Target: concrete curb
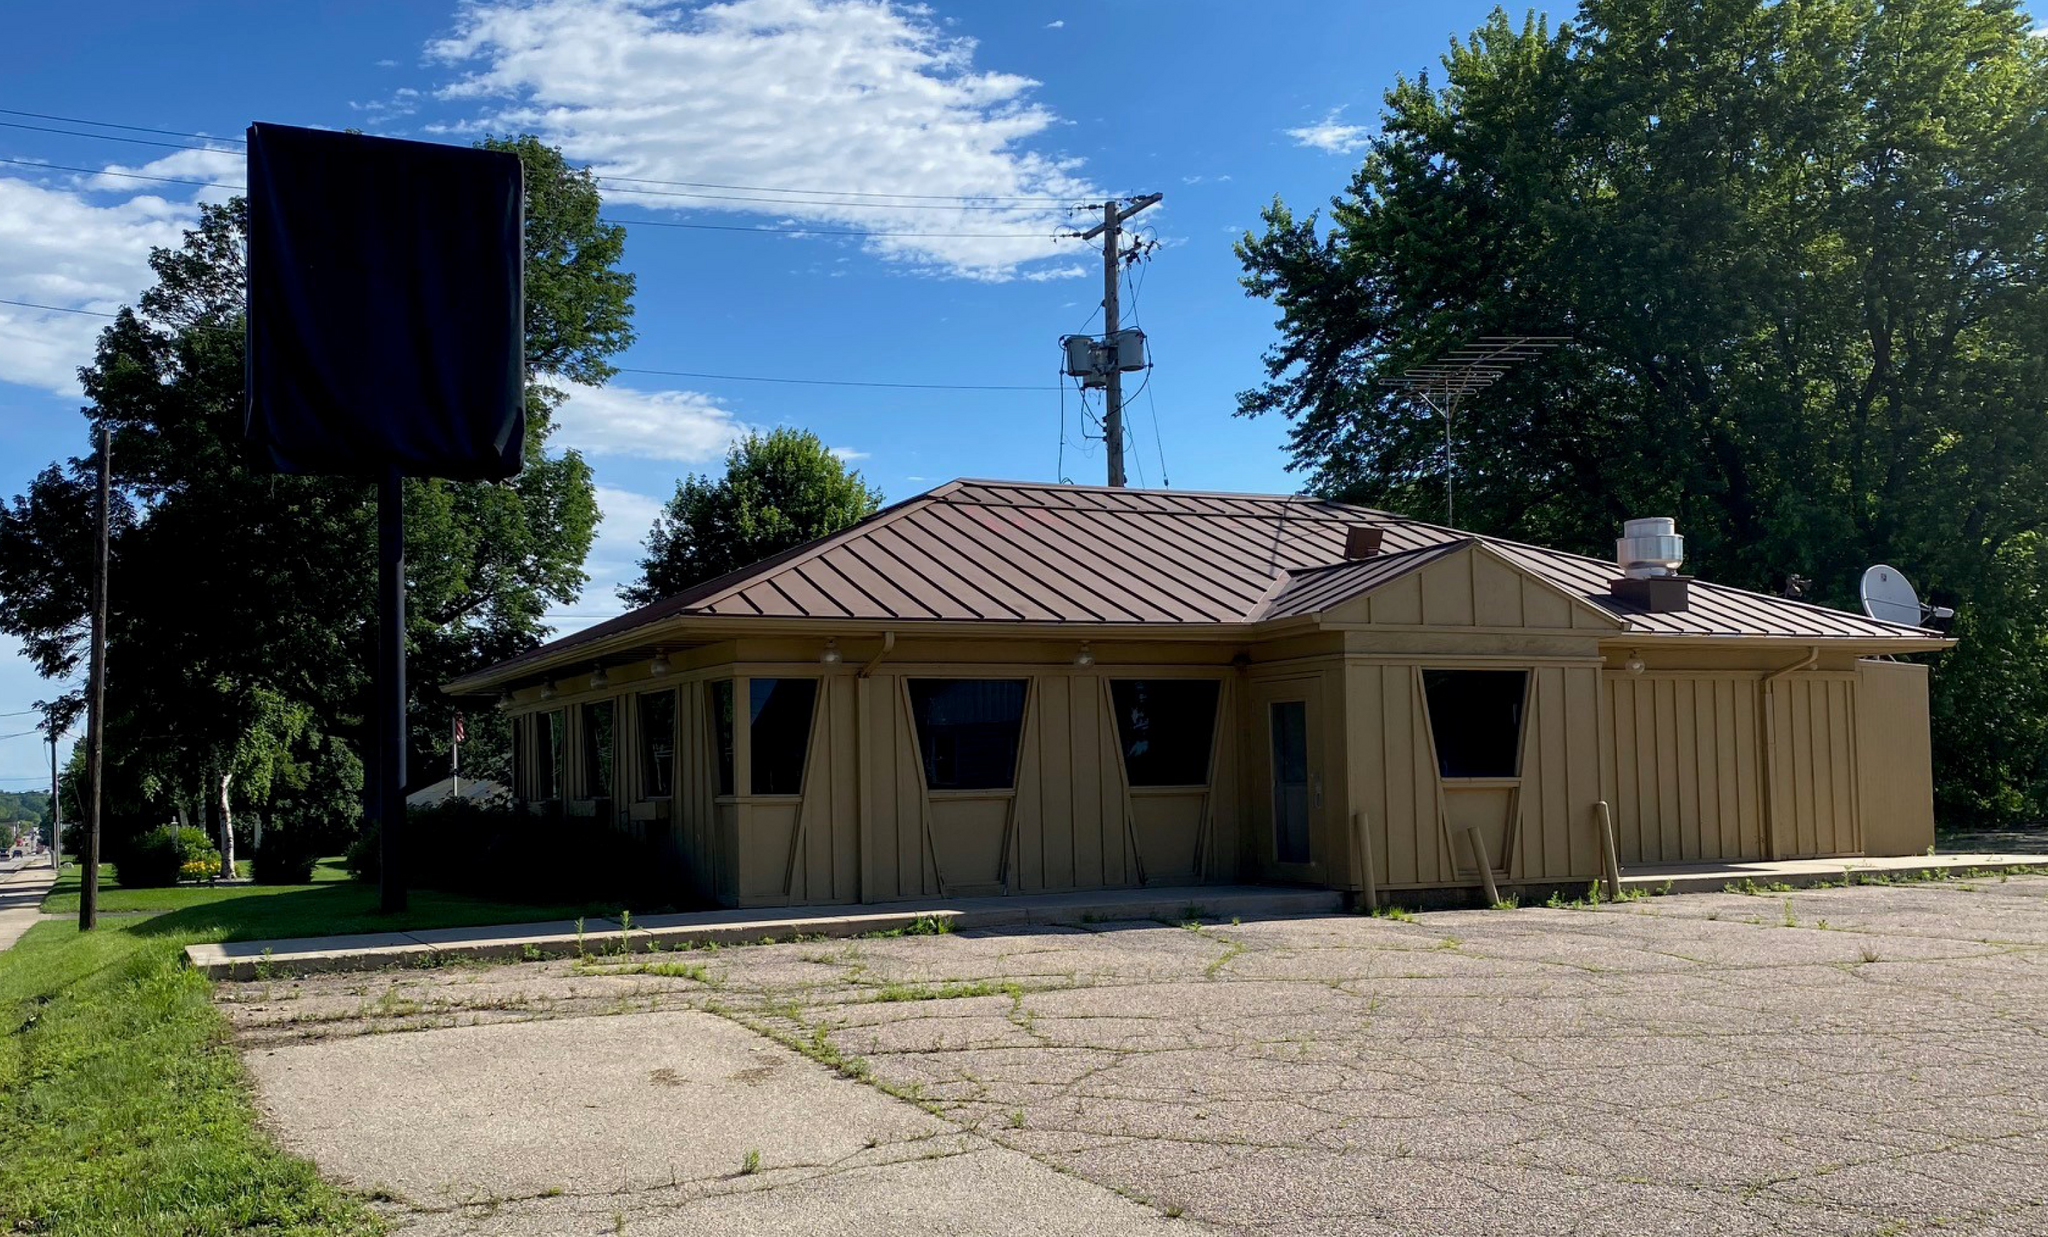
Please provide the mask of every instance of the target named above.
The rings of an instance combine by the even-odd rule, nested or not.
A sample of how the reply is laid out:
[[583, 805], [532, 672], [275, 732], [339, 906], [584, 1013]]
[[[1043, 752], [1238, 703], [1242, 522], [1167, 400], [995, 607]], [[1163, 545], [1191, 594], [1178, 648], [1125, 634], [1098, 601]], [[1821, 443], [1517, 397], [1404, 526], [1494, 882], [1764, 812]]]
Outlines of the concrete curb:
[[846, 938], [881, 933], [914, 932], [944, 923], [941, 931], [1184, 918], [1193, 910], [1202, 918], [1267, 918], [1334, 913], [1342, 910], [1343, 894], [1324, 890], [1261, 890], [1197, 887], [1172, 890], [1114, 891], [1098, 895], [1055, 895], [1044, 898], [976, 898], [880, 911], [839, 908], [797, 908], [773, 917], [756, 910], [651, 916], [632, 920], [629, 930], [613, 919], [588, 920], [580, 934], [568, 921], [287, 940], [194, 944], [184, 950], [189, 965], [212, 980], [243, 980], [332, 971], [437, 966], [456, 961], [533, 961], [574, 956], [675, 950], [706, 944], [734, 945], [800, 937]]
[[1638, 869], [1623, 873], [1622, 887], [1662, 894], [1719, 893], [1735, 886], [1745, 891], [1837, 885], [1874, 884], [1957, 879], [2017, 872], [2048, 874], [2048, 856], [2013, 854], [1968, 854], [1899, 857], [1742, 863], [1674, 870]]

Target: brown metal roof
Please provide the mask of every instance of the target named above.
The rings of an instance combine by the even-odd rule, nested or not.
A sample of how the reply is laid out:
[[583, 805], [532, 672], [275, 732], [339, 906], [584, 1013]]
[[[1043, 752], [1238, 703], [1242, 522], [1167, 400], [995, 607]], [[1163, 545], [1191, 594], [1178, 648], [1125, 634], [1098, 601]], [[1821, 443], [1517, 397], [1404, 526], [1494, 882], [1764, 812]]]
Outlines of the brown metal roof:
[[[1625, 632], [1702, 636], [1772, 636], [1821, 639], [1929, 638], [1934, 632], [1695, 580], [1688, 611], [1650, 614], [1607, 592], [1617, 570], [1613, 562], [1472, 534], [1360, 506], [1307, 497], [1123, 489], [962, 479], [887, 508], [856, 526], [537, 648], [484, 673], [492, 675], [670, 618], [843, 620], [871, 623], [1244, 624], [1312, 614], [1436, 556], [1417, 553], [1479, 540], [1520, 568], [1623, 619]], [[1343, 560], [1346, 530], [1361, 522], [1384, 527], [1383, 554], [1368, 560]]]

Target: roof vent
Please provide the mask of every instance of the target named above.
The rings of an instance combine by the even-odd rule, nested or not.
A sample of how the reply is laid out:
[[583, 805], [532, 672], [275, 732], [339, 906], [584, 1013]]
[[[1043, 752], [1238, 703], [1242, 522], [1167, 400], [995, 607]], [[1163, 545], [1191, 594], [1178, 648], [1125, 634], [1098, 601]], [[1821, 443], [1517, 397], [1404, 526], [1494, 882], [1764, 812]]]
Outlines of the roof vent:
[[1684, 538], [1676, 533], [1674, 519], [1665, 517], [1626, 520], [1622, 537], [1616, 541], [1616, 560], [1626, 576], [1641, 579], [1676, 576], [1684, 557]]
[[1684, 556], [1683, 538], [1676, 533], [1673, 519], [1660, 517], [1625, 521], [1623, 535], [1616, 543], [1616, 559], [1624, 574], [1609, 585], [1614, 597], [1653, 614], [1688, 610], [1690, 578], [1677, 573]]
[[1347, 529], [1344, 556], [1347, 560], [1357, 560], [1375, 557], [1381, 552], [1385, 531], [1383, 527], [1372, 525], [1357, 525]]

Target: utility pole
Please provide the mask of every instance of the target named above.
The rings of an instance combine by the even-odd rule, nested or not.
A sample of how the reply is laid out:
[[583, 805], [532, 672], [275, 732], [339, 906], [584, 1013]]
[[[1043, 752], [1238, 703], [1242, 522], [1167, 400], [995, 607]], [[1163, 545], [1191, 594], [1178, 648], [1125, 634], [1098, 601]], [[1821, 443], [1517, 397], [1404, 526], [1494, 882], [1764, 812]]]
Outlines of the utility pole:
[[57, 744], [60, 736], [56, 724], [57, 709], [53, 702], [46, 715], [46, 729], [50, 747], [51, 769], [51, 797], [52, 819], [51, 866], [53, 873], [61, 872], [62, 852], [62, 820], [57, 751]]
[[101, 431], [97, 501], [97, 525], [88, 689], [88, 794], [81, 864], [79, 931], [94, 930], [97, 920], [98, 867], [100, 855], [104, 724], [105, 659], [109, 557], [109, 505], [111, 430], [103, 425]]
[[1160, 202], [1164, 194], [1154, 192], [1131, 199], [1120, 209], [1116, 199], [1103, 203], [1103, 223], [1077, 235], [1082, 241], [1102, 237], [1104, 284], [1104, 315], [1105, 347], [1111, 359], [1106, 377], [1105, 398], [1104, 437], [1108, 466], [1108, 485], [1112, 487], [1126, 486], [1121, 372], [1115, 361], [1120, 324], [1118, 294], [1121, 225], [1124, 220]]

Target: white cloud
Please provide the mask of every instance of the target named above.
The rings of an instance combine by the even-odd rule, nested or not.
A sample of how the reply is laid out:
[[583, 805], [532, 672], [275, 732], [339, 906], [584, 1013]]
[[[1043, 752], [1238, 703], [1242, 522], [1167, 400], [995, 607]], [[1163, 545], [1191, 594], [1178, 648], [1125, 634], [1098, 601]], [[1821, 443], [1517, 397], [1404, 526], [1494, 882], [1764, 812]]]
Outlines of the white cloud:
[[844, 463], [851, 463], [870, 458], [871, 453], [846, 446], [829, 448], [829, 453]]
[[1062, 29], [1066, 24], [1063, 19], [1056, 19], [1056, 20], [1046, 23], [1044, 28], [1049, 29]]
[[578, 621], [561, 621], [556, 624], [558, 630], [574, 630], [599, 617], [622, 611], [625, 607], [617, 599], [617, 589], [637, 578], [645, 539], [664, 502], [660, 499], [623, 488], [599, 484], [594, 489], [601, 516], [591, 550], [583, 566], [590, 578], [571, 613], [581, 616], [596, 616]]
[[576, 448], [590, 455], [638, 457], [699, 464], [719, 457], [749, 428], [708, 394], [684, 390], [643, 391], [614, 385], [598, 388], [560, 382], [568, 397], [556, 413], [555, 445]]
[[[683, 10], [657, 0], [485, 0], [462, 9], [453, 34], [429, 45], [427, 54], [462, 73], [440, 92], [445, 99], [476, 102], [482, 111], [460, 130], [535, 131], [607, 176], [697, 182], [697, 186], [607, 184], [607, 199], [644, 210], [736, 212], [831, 227], [891, 232], [997, 234], [866, 237], [858, 243], [887, 259], [964, 278], [1002, 279], [1074, 247], [1051, 237], [1069, 224], [1063, 205], [1100, 198], [1073, 161], [1029, 146], [1059, 122], [1052, 111], [1031, 99], [1036, 81], [974, 66], [975, 41], [947, 34], [925, 11], [878, 0], [742, 0]], [[716, 185], [745, 185], [824, 192], [767, 194]], [[984, 199], [969, 205], [938, 196]]]
[[[81, 178], [53, 173], [56, 183], [40, 183], [25, 176], [0, 176], [0, 297], [106, 314], [134, 301], [151, 279], [146, 260], [152, 246], [175, 246], [197, 214], [193, 204], [150, 191], [101, 206], [77, 186]], [[91, 360], [95, 338], [108, 320], [102, 317], [0, 305], [0, 379], [66, 396], [79, 394], [75, 370]], [[119, 182], [123, 191], [133, 193], [137, 182]]]
[[1342, 107], [1330, 110], [1318, 123], [1283, 131], [1298, 145], [1318, 149], [1331, 154], [1350, 153], [1364, 147], [1368, 142], [1371, 130], [1368, 126], [1343, 123], [1341, 119]]

